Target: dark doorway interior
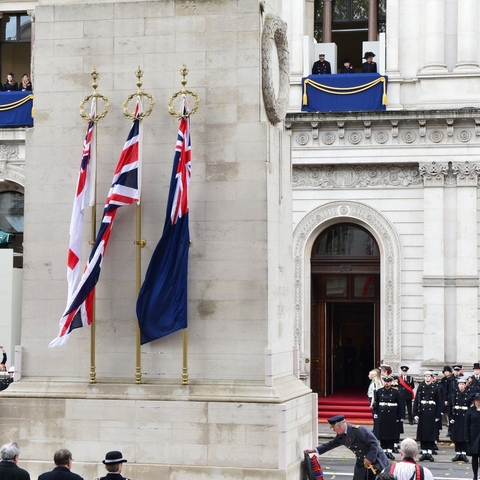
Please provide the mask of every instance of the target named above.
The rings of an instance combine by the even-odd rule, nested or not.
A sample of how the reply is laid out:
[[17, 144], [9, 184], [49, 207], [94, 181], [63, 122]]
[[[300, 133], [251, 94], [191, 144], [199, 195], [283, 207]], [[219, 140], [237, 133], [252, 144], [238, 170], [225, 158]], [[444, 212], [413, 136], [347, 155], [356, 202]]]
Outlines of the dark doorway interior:
[[380, 257], [377, 243], [371, 234], [361, 226], [350, 224], [338, 224], [324, 231], [317, 240], [312, 251], [311, 266], [312, 273], [311, 284], [311, 387], [321, 398], [342, 390], [366, 390], [368, 383], [368, 372], [378, 364], [380, 355]]

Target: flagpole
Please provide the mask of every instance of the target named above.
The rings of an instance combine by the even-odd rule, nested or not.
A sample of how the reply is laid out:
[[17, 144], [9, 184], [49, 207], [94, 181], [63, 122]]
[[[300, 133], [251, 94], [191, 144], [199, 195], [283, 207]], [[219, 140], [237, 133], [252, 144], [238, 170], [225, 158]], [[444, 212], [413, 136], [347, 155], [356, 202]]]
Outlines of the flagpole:
[[[185, 88], [187, 83], [186, 77], [189, 71], [184, 63], [180, 71], [182, 78], [181, 82], [182, 88], [177, 92], [172, 95], [168, 103], [169, 114], [176, 118], [186, 118], [196, 113], [200, 103], [200, 98], [196, 93]], [[183, 337], [182, 348], [183, 352], [182, 358], [183, 362], [182, 369], [182, 385], [188, 385], [188, 328], [183, 328]], [[191, 111], [185, 112], [183, 109], [175, 110], [174, 103], [175, 99], [179, 96], [185, 96], [190, 94], [195, 100], [195, 104]]]
[[[129, 96], [123, 104], [124, 108], [124, 114], [127, 118], [132, 119], [138, 118], [140, 120], [139, 125], [139, 159], [138, 163], [139, 167], [139, 192], [142, 175], [141, 164], [142, 166], [142, 158], [143, 136], [142, 122], [143, 118], [150, 115], [155, 104], [152, 95], [141, 89], [143, 72], [139, 67], [135, 73], [137, 78], [137, 91]], [[142, 212], [140, 199], [142, 195], [139, 195], [139, 199], [136, 210], [136, 237], [134, 243], [136, 247], [136, 296], [138, 297], [142, 282], [141, 275], [141, 250], [146, 244], [146, 240], [141, 238], [141, 216]], [[138, 322], [136, 323], [136, 344], [135, 377], [135, 383], [140, 384], [142, 379], [141, 362], [141, 334]], [[139, 114], [135, 116], [135, 113], [129, 112], [128, 107], [130, 101], [136, 96], [142, 104], [144, 96], [149, 100], [149, 108], [143, 113], [143, 107]]]
[[[92, 83], [93, 93], [85, 97], [83, 101], [80, 105], [80, 114], [85, 120], [96, 123], [107, 115], [109, 108], [109, 102], [107, 97], [97, 92], [98, 85], [97, 81], [98, 73], [94, 66], [91, 76], [93, 81]], [[92, 170], [93, 178], [93, 188], [91, 216], [91, 236], [89, 244], [94, 246], [96, 235], [96, 191], [97, 193], [96, 170], [97, 132], [95, 131], [93, 146], [93, 153], [92, 157], [95, 158], [94, 167]], [[90, 358], [90, 383], [96, 383], [96, 357], [95, 328], [96, 324], [95, 319], [95, 298], [93, 302], [92, 312]], [[86, 113], [84, 107], [90, 99], [94, 106], [94, 115]], [[104, 103], [104, 110], [99, 114], [96, 113], [97, 101], [100, 98]]]

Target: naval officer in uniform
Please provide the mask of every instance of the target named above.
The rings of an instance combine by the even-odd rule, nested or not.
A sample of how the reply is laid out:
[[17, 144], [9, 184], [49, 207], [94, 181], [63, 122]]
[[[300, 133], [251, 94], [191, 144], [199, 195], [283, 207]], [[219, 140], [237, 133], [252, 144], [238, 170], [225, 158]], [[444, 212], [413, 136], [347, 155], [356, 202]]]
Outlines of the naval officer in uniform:
[[362, 426], [354, 426], [346, 422], [344, 415], [338, 415], [327, 419], [336, 436], [332, 440], [316, 447], [316, 449], [305, 450], [304, 453], [317, 453], [320, 455], [340, 446], [344, 446], [353, 452], [356, 457], [353, 480], [373, 480], [378, 472], [389, 466], [389, 462], [377, 439], [370, 430]]

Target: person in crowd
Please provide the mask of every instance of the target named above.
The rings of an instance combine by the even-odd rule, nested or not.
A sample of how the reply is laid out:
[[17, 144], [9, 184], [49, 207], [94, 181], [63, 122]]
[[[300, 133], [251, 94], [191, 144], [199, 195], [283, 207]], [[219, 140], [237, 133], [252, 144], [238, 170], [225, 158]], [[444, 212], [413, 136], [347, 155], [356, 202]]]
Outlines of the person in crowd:
[[16, 442], [10, 442], [0, 447], [0, 455], [2, 460], [0, 462], [0, 480], [30, 480], [29, 472], [17, 466], [19, 457], [20, 450]]
[[466, 455], [467, 443], [467, 434], [465, 424], [466, 413], [470, 404], [469, 394], [466, 391], [466, 377], [459, 377], [457, 380], [458, 388], [451, 396], [448, 401], [449, 415], [449, 422], [451, 426], [450, 431], [450, 438], [455, 444], [455, 455], [452, 459], [453, 462], [460, 461], [468, 463], [468, 459]]
[[399, 435], [399, 422], [403, 421], [402, 414], [404, 411], [398, 390], [392, 388], [392, 376], [387, 376], [382, 378], [384, 386], [376, 391], [373, 406], [374, 417], [377, 421], [376, 435], [388, 459], [392, 460], [396, 459], [393, 454], [394, 444]]
[[[443, 376], [440, 382], [443, 387], [445, 393], [444, 410], [444, 414], [447, 426], [449, 426], [449, 420], [448, 405], [448, 399], [451, 395], [450, 388], [450, 380], [449, 380], [452, 375], [452, 368], [446, 364], [442, 370]], [[450, 434], [447, 432], [447, 437]]]
[[424, 381], [419, 384], [415, 398], [413, 408], [414, 419], [418, 422], [416, 439], [421, 443], [422, 454], [419, 460], [421, 461], [428, 460], [432, 462], [435, 460], [432, 454], [435, 447], [435, 443], [437, 435], [437, 424], [440, 420], [441, 410], [442, 407], [441, 402], [440, 392], [433, 382], [433, 372], [427, 370], [424, 374]]
[[414, 479], [433, 480], [433, 474], [428, 468], [424, 467], [416, 462], [416, 458], [418, 454], [418, 444], [413, 438], [405, 438], [400, 444], [401, 461], [392, 464], [388, 470], [392, 474], [394, 475], [395, 480], [409, 480]]
[[325, 60], [325, 54], [320, 52], [319, 56], [319, 60], [315, 62], [314, 63], [312, 67], [312, 74], [316, 75], [321, 74], [331, 74], [331, 63]]
[[5, 83], [3, 85], [4, 90], [7, 91], [18, 91], [18, 84], [15, 80], [13, 71], [7, 74], [7, 79]]
[[390, 376], [392, 373], [392, 368], [387, 364], [381, 364], [380, 366], [381, 376], [382, 378], [386, 376]]
[[477, 480], [478, 476], [478, 470], [480, 451], [480, 393], [475, 393], [471, 405], [466, 412], [465, 425], [467, 436], [467, 455], [472, 456], [472, 464], [473, 480]]
[[401, 372], [399, 376], [398, 381], [399, 390], [404, 393], [406, 409], [410, 425], [414, 424], [413, 417], [412, 408], [413, 404], [415, 383], [413, 377], [408, 374], [409, 367], [405, 365], [400, 367]]
[[372, 52], [366, 52], [364, 56], [365, 61], [362, 65], [362, 73], [377, 73], [377, 65], [373, 60], [374, 56], [376, 55]]
[[377, 439], [371, 431], [362, 426], [354, 426], [346, 422], [344, 415], [338, 415], [326, 419], [336, 434], [332, 440], [316, 447], [316, 449], [305, 450], [304, 453], [317, 453], [321, 455], [340, 446], [344, 446], [350, 450], [355, 454], [356, 460], [354, 469], [353, 480], [375, 480], [375, 472], [383, 470], [389, 466], [389, 462], [383, 450], [380, 446]]
[[401, 421], [397, 423], [397, 435], [395, 439], [394, 444], [393, 453], [399, 453], [399, 449], [400, 439], [404, 432], [405, 406], [405, 400], [404, 393], [399, 388], [398, 375], [392, 373], [392, 388], [398, 391], [400, 399], [401, 417]]
[[438, 445], [440, 434], [440, 432], [443, 428], [442, 423], [442, 419], [446, 409], [445, 405], [446, 395], [444, 390], [438, 378], [438, 372], [432, 371], [433, 383], [437, 388], [439, 390], [441, 402], [441, 414], [440, 421], [436, 422], [437, 429], [435, 442], [432, 453], [433, 455], [437, 455], [438, 449]]
[[21, 91], [32, 91], [33, 89], [32, 84], [30, 80], [28, 75], [25, 72], [22, 76], [20, 88]]
[[100, 478], [96, 480], [129, 480], [121, 475], [123, 463], [127, 462], [120, 451], [111, 451], [106, 453], [105, 458], [102, 462], [108, 472], [104, 477], [100, 477]]
[[72, 465], [73, 459], [72, 454], [69, 450], [65, 449], [61, 449], [56, 451], [53, 458], [55, 467], [52, 471], [46, 472], [42, 474], [38, 477], [38, 480], [84, 480], [81, 476], [75, 473], [71, 472]]
[[477, 385], [475, 381], [475, 374], [473, 373], [467, 373], [463, 376], [465, 376], [467, 380], [466, 385], [466, 391], [470, 398], [476, 393], [480, 393], [480, 386]]
[[343, 59], [343, 63], [340, 73], [343, 74], [355, 73], [355, 70], [348, 57], [347, 57]]
[[374, 403], [375, 399], [374, 395], [377, 390], [383, 387], [383, 383], [380, 377], [380, 370], [375, 368], [369, 372], [368, 377], [370, 379], [370, 383], [367, 391], [367, 395], [369, 399], [370, 403], [370, 407], [372, 412], [373, 426], [373, 432], [378, 439], [377, 430], [377, 420], [374, 415], [373, 408]]
[[480, 363], [474, 363], [473, 368], [473, 374], [474, 376], [473, 380], [473, 384], [479, 388], [480, 388]]
[[6, 371], [7, 369], [6, 365], [7, 361], [7, 355], [4, 346], [0, 346], [0, 350], [2, 351], [2, 360], [0, 366], [0, 371]]

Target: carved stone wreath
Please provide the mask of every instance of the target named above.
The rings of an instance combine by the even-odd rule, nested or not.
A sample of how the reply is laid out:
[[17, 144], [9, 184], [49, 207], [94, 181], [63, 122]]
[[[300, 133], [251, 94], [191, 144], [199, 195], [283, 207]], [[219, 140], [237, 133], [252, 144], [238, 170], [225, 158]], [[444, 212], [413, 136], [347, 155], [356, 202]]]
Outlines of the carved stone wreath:
[[[280, 17], [268, 14], [265, 18], [262, 36], [261, 50], [262, 52], [262, 86], [264, 103], [268, 119], [273, 125], [284, 120], [286, 114], [288, 103], [290, 63], [287, 34], [286, 35], [287, 24]], [[279, 86], [278, 97], [275, 96], [272, 67], [273, 69], [272, 54], [275, 44], [278, 56], [279, 78]]]

